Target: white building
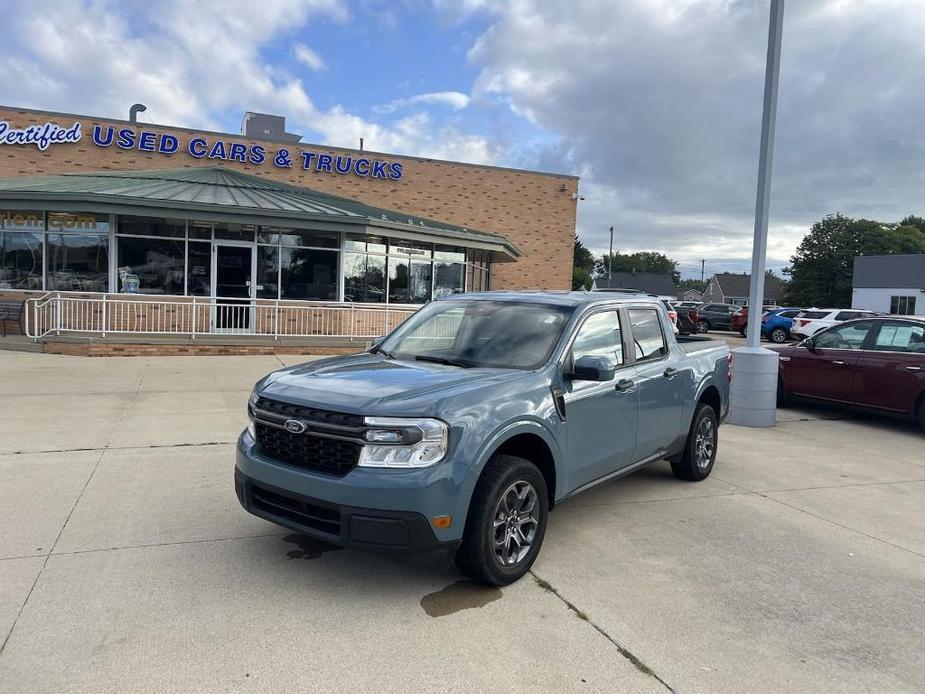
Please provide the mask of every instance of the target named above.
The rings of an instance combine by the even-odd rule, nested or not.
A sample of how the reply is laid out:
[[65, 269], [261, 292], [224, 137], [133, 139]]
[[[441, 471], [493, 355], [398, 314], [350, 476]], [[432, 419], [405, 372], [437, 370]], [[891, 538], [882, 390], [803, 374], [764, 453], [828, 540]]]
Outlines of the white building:
[[860, 256], [855, 258], [853, 280], [852, 307], [897, 315], [925, 315], [925, 254], [905, 255]]

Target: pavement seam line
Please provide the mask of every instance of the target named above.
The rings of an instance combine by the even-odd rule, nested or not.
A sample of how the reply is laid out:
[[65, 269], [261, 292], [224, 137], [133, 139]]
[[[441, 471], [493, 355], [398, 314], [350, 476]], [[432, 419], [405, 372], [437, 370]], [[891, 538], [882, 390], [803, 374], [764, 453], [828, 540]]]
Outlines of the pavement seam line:
[[[919, 479], [906, 479], [883, 481], [863, 482], [795, 488], [752, 490], [738, 484], [717, 477], [713, 477], [754, 494], [767, 494], [783, 492], [793, 492], [849, 488], [896, 484], [916, 483], [925, 482], [925, 478]], [[700, 497], [689, 497], [692, 498], [702, 498]]]
[[760, 492], [754, 492], [754, 494], [792, 509], [806, 514], [814, 518], [859, 535], [894, 548], [911, 554], [914, 556], [925, 559], [925, 555], [916, 551], [894, 543], [884, 539], [838, 522], [781, 500]]
[[69, 556], [92, 553], [163, 547], [220, 542], [243, 540], [272, 537], [279, 537], [291, 534], [291, 532], [277, 532], [252, 535], [225, 537], [194, 539], [196, 540], [182, 540], [156, 543], [97, 548], [54, 553], [52, 556], [58, 557]]
[[226, 441], [218, 441], [195, 443], [163, 444], [154, 444], [143, 446], [113, 446], [107, 445], [101, 448], [86, 448], [64, 449], [41, 450], [35, 451], [13, 451], [4, 453], [0, 453], [0, 459], [4, 456], [25, 455], [34, 455], [60, 453], [103, 451], [138, 450], [158, 448], [172, 448], [227, 445], [233, 444], [237, 441], [233, 439]]
[[133, 397], [117, 424], [113, 429], [112, 433], [103, 449], [101, 450], [93, 467], [71, 508], [39, 570], [29, 590], [0, 646], [0, 656], [1, 656], [15, 629], [19, 619], [28, 603], [58, 543], [80, 501], [83, 497], [100, 464], [115, 433], [127, 418], [129, 412], [136, 401], [140, 392], [149, 363], [146, 361]]
[[580, 610], [568, 600], [551, 584], [538, 576], [532, 568], [527, 572], [533, 577], [536, 584], [545, 591], [552, 594], [579, 618], [586, 622], [613, 645], [619, 652], [626, 659], [639, 671], [653, 678], [673, 694], [677, 694], [676, 690], [672, 687], [653, 670], [634, 654], [620, 643], [600, 626], [589, 618], [587, 614]]

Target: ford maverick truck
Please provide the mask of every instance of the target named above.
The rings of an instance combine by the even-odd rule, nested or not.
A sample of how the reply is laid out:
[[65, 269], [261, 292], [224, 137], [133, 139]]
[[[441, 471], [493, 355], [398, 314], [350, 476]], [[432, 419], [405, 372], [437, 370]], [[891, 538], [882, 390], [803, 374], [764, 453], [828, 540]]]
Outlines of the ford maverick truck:
[[464, 574], [493, 586], [511, 583], [528, 571], [541, 548], [550, 509], [586, 488], [666, 459], [677, 478], [698, 482], [710, 474], [717, 453], [718, 427], [727, 413], [730, 365], [726, 343], [707, 340], [678, 343], [661, 301], [637, 294], [569, 292], [483, 292], [432, 301], [365, 353], [321, 360], [276, 371], [257, 382], [247, 406], [250, 423], [238, 440], [235, 477], [237, 495], [245, 510], [283, 526], [341, 546], [402, 552], [451, 551]]

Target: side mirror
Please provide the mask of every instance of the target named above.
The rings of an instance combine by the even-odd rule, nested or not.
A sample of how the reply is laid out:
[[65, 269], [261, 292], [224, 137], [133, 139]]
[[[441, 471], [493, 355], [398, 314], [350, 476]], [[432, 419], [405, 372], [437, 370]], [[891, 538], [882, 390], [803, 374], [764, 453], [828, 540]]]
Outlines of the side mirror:
[[816, 343], [814, 337], [809, 337], [804, 340], [799, 345], [805, 347], [811, 351], [815, 351], [816, 347]]
[[595, 381], [608, 381], [613, 379], [615, 371], [614, 367], [610, 360], [605, 357], [583, 356], [576, 360], [573, 365], [572, 370], [569, 376], [572, 380]]

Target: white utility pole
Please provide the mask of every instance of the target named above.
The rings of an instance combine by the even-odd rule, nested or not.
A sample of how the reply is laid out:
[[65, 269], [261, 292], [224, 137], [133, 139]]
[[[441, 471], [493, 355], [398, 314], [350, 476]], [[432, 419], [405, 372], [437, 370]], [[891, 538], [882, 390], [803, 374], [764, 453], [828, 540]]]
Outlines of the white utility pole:
[[751, 426], [773, 426], [776, 422], [776, 399], [779, 361], [777, 353], [760, 347], [761, 333], [760, 329], [763, 303], [771, 181], [780, 63], [784, 0], [771, 0], [758, 177], [749, 304], [747, 347], [734, 350], [733, 375], [729, 423]]

